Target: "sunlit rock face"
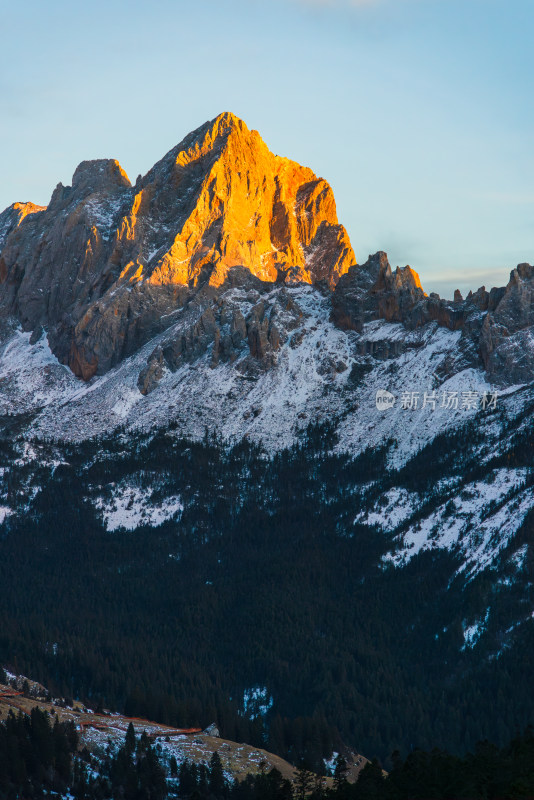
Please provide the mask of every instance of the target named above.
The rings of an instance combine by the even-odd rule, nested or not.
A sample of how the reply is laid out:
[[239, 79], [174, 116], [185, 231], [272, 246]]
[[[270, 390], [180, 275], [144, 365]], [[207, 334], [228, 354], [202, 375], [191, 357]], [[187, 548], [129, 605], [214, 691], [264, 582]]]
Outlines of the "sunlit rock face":
[[83, 161], [73, 175], [72, 187], [58, 185], [46, 210], [31, 204], [17, 204], [0, 215], [0, 309], [17, 317], [26, 330], [47, 329], [49, 344], [57, 357], [83, 379], [102, 374], [170, 324], [174, 312], [202, 292], [198, 303], [214, 296], [222, 285], [251, 277], [267, 283], [327, 283], [331, 288], [356, 260], [347, 233], [337, 218], [332, 188], [309, 169], [271, 153], [258, 134], [233, 115], [225, 113], [191, 133], [133, 186], [116, 160]]
[[[355, 260], [345, 229], [338, 224], [333, 193], [325, 181], [317, 178], [311, 170], [287, 159], [272, 154], [256, 131], [249, 131], [244, 122], [226, 112], [195, 131], [162, 159], [141, 182], [138, 189], [139, 204], [145, 207], [146, 221], [161, 217], [161, 206], [168, 216], [166, 222], [173, 229], [165, 250], [157, 254], [148, 271], [148, 280], [154, 285], [198, 283], [203, 277], [213, 286], [222, 286], [231, 267], [244, 266], [263, 281], [303, 282], [312, 283], [325, 279], [332, 287]], [[148, 244], [158, 244], [154, 236], [148, 231]]]
[[8, 207], [5, 211], [0, 214], [0, 249], [11, 232], [17, 228], [20, 224], [28, 215], [45, 210], [45, 207], [39, 206], [30, 202], [24, 203], [15, 203]]

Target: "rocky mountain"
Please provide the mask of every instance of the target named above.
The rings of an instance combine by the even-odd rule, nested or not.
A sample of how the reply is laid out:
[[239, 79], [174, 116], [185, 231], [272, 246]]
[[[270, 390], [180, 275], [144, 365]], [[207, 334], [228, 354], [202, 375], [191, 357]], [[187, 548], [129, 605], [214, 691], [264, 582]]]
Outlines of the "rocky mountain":
[[[116, 161], [82, 162], [69, 187], [58, 186], [47, 208], [18, 203], [0, 214], [0, 529], [10, 554], [38, 560], [43, 529], [55, 541], [49, 569], [70, 598], [75, 579], [64, 588], [63, 553], [69, 552], [71, 530], [84, 531], [89, 586], [106, 551], [127, 591], [165, 589], [146, 625], [164, 619], [169, 596], [184, 608], [192, 595], [217, 630], [227, 631], [209, 654], [198, 647], [192, 632], [192, 659], [199, 671], [214, 657], [223, 673], [249, 629], [251, 642], [235, 669], [237, 686], [220, 683], [202, 697], [220, 699], [273, 680], [274, 714], [320, 714], [344, 719], [343, 736], [369, 751], [356, 737], [370, 728], [384, 687], [370, 683], [380, 669], [372, 646], [351, 650], [342, 669], [333, 663], [326, 678], [321, 662], [307, 664], [308, 683], [320, 674], [321, 689], [298, 685], [285, 671], [285, 649], [297, 648], [291, 668], [300, 673], [303, 646], [326, 659], [339, 648], [359, 646], [346, 630], [364, 630], [373, 618], [391, 670], [407, 668], [402, 698], [412, 691], [406, 651], [418, 676], [405, 709], [397, 696], [386, 701], [417, 724], [421, 704], [440, 707], [444, 745], [457, 728], [446, 694], [462, 687], [474, 697], [482, 673], [488, 703], [492, 691], [516, 699], [496, 703], [499, 719], [507, 718], [503, 739], [526, 704], [513, 648], [527, 652], [534, 622], [530, 587], [533, 579], [534, 266], [520, 263], [505, 286], [448, 299], [426, 294], [411, 267], [392, 269], [383, 251], [358, 264], [345, 229], [338, 222], [331, 187], [308, 169], [271, 153], [256, 132], [226, 113], [192, 132], [133, 186]], [[246, 552], [295, 560], [292, 537], [314, 532], [310, 585], [297, 576], [285, 585], [285, 572], [257, 571], [254, 598], [278, 598], [295, 607], [294, 581], [302, 580], [301, 595], [315, 597], [317, 575], [321, 574], [324, 608], [342, 608], [345, 628], [312, 623], [308, 608], [299, 608], [283, 637], [258, 607], [254, 620], [233, 607], [232, 590], [246, 572], [240, 566]], [[134, 583], [126, 583], [137, 558], [109, 535], [127, 531], [135, 542], [151, 536], [150, 566], [142, 555]], [[169, 628], [180, 637], [188, 627], [197, 635], [196, 610], [191, 610]], [[422, 587], [423, 609], [404, 588], [406, 582]], [[64, 674], [72, 674], [72, 642], [65, 646]], [[342, 687], [350, 695], [350, 712], [337, 705]], [[47, 649], [35, 668], [54, 670]], [[385, 746], [386, 733], [373, 733], [372, 748]], [[338, 561], [351, 566], [339, 588]], [[398, 609], [401, 629], [387, 615], [391, 603]], [[368, 603], [367, 584], [374, 585], [378, 606]], [[355, 696], [354, 675], [367, 688]], [[159, 644], [166, 664], [167, 631]], [[464, 730], [462, 742], [471, 742], [476, 732]], [[110, 619], [120, 607], [115, 598], [109, 607]], [[359, 619], [353, 598], [367, 611]], [[280, 663], [268, 660], [280, 645]], [[423, 670], [434, 670], [430, 689]]]
[[293, 284], [326, 282], [331, 287], [355, 260], [346, 231], [338, 224], [332, 189], [310, 170], [271, 153], [256, 132], [227, 112], [191, 133], [133, 186], [116, 160], [83, 161], [75, 171], [71, 187], [58, 185], [47, 208], [17, 203], [0, 216], [0, 272], [2, 309], [15, 315], [25, 329], [35, 332], [45, 327], [53, 354], [85, 380], [104, 373], [172, 323], [172, 315], [186, 304], [208, 302], [221, 287], [243, 282], [242, 270], [260, 282]]
[[[450, 302], [425, 292], [411, 267], [392, 269], [382, 251], [357, 265], [347, 233], [338, 222], [331, 187], [306, 168], [271, 153], [256, 132], [227, 112], [189, 134], [133, 186], [116, 160], [83, 162], [75, 171], [71, 188], [58, 185], [47, 208], [17, 202], [0, 215], [0, 304], [3, 338], [0, 362], [0, 412], [23, 427], [26, 436], [80, 441], [122, 427], [134, 432], [176, 425], [182, 435], [200, 438], [208, 429], [230, 442], [248, 438], [273, 451], [292, 445], [311, 423], [324, 422], [335, 425], [338, 451], [356, 454], [394, 439], [388, 458], [391, 468], [402, 466], [439, 435], [473, 423], [488, 426], [496, 406], [513, 419], [529, 407], [534, 377], [534, 268], [524, 263], [512, 271], [507, 287], [477, 290]], [[377, 391], [391, 395], [387, 412], [377, 409]]]
[[534, 374], [534, 352], [532, 347], [534, 268], [528, 264], [521, 264], [511, 272], [507, 287], [493, 288], [489, 293], [483, 286], [474, 293], [470, 291], [465, 301], [457, 291], [453, 303], [440, 299], [434, 292], [428, 298], [423, 291], [417, 275], [409, 266], [392, 273], [385, 253], [378, 253], [362, 267], [352, 266], [339, 282], [333, 295], [333, 319], [340, 328], [362, 331], [366, 322], [379, 319], [402, 323], [407, 330], [415, 330], [433, 322], [452, 331], [462, 330], [461, 349], [474, 368], [483, 368], [491, 381], [501, 386], [532, 381]]
[[[408, 266], [393, 273], [383, 252], [358, 266], [347, 233], [338, 222], [331, 187], [306, 168], [271, 153], [258, 135], [232, 114], [224, 113], [191, 133], [133, 186], [116, 160], [82, 162], [75, 171], [71, 187], [58, 185], [47, 208], [17, 202], [0, 215], [0, 310], [2, 321], [18, 323], [34, 345], [45, 331], [48, 344], [56, 359], [85, 381], [107, 373], [149, 342], [155, 343], [137, 380], [140, 393], [149, 394], [165, 374], [210, 352], [211, 367], [228, 362], [244, 376], [272, 367], [290, 332], [299, 328], [303, 315], [288, 289], [306, 284], [317, 287], [316, 295], [328, 298], [329, 316], [337, 328], [364, 334], [365, 325], [379, 320], [401, 324], [407, 332], [427, 330], [432, 322], [451, 331], [461, 330], [461, 364], [483, 369], [490, 381], [502, 386], [532, 380], [534, 364], [531, 345], [533, 268], [523, 263], [512, 273], [508, 287], [487, 291], [483, 288], [451, 303], [424, 293], [417, 275]], [[249, 358], [239, 357], [246, 348]]]

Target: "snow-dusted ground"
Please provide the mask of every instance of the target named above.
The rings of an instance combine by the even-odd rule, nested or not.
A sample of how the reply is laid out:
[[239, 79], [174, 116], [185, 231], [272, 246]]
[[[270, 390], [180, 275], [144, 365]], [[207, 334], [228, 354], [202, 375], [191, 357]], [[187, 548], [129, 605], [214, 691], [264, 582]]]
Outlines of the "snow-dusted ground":
[[183, 505], [178, 497], [170, 497], [158, 502], [153, 499], [154, 490], [152, 487], [142, 488], [125, 484], [120, 484], [113, 487], [111, 498], [97, 497], [94, 502], [95, 507], [101, 512], [106, 529], [111, 532], [121, 529], [128, 530], [133, 530], [143, 525], [147, 526], [156, 527], [166, 521], [177, 517], [183, 511]]
[[10, 338], [0, 346], [0, 414], [19, 414], [31, 411], [35, 411], [44, 406], [50, 405], [56, 409], [70, 398], [77, 383], [76, 379], [67, 367], [60, 364], [50, 350], [44, 334], [37, 343], [30, 345], [30, 333], [16, 330]]
[[[237, 776], [243, 777], [247, 774], [254, 774], [260, 771], [262, 764], [268, 763], [272, 756], [263, 750], [206, 735], [202, 733], [191, 735], [177, 735], [161, 726], [140, 721], [133, 721], [137, 736], [144, 731], [152, 737], [156, 748], [168, 770], [172, 756], [176, 759], [178, 767], [185, 761], [208, 765], [214, 752], [218, 752], [227, 780], [232, 780]], [[81, 737], [82, 743], [95, 753], [104, 754], [109, 745], [114, 751], [123, 744], [129, 720], [112, 715], [104, 721], [110, 725], [103, 731], [92, 727], [84, 728]]]
[[[534, 493], [531, 487], [525, 487], [528, 471], [524, 469], [500, 469], [490, 473], [487, 480], [464, 485], [461, 490], [441, 504], [426, 517], [408, 525], [394, 539], [396, 548], [383, 559], [399, 566], [406, 563], [421, 551], [431, 549], [446, 549], [461, 554], [463, 561], [460, 571], [465, 571], [468, 578], [472, 578], [495, 560], [519, 528], [526, 514], [534, 505]], [[358, 521], [378, 525], [389, 531], [402, 527], [409, 514], [406, 509], [418, 510], [416, 502], [404, 490], [394, 490], [384, 496], [386, 503], [381, 509], [378, 505], [368, 515], [360, 515]], [[395, 499], [400, 496], [399, 512], [395, 516]]]
[[[247, 437], [274, 451], [293, 444], [298, 434], [312, 422], [337, 420], [340, 450], [356, 453], [394, 438], [399, 443], [391, 454], [391, 466], [399, 466], [441, 431], [454, 428], [477, 413], [476, 408], [462, 407], [462, 393], [475, 392], [480, 396], [491, 389], [482, 372], [465, 368], [441, 383], [435, 372], [457, 354], [460, 334], [432, 324], [411, 332], [398, 325], [381, 321], [368, 324], [361, 335], [337, 329], [330, 321], [330, 302], [311, 286], [284, 287], [303, 312], [297, 335], [279, 349], [275, 366], [260, 373], [257, 380], [247, 380], [239, 370], [239, 358], [235, 364], [224, 363], [212, 368], [210, 350], [195, 363], [182, 366], [174, 373], [167, 371], [154, 391], [143, 397], [137, 386], [138, 376], [156, 345], [172, 332], [176, 334], [186, 325], [180, 310], [173, 326], [105, 375], [84, 384], [54, 358], [45, 338], [30, 346], [29, 335], [17, 330], [0, 349], [0, 414], [33, 412], [37, 413], [29, 432], [38, 437], [79, 440], [113, 430], [119, 425], [146, 431], [176, 420], [180, 433], [200, 439], [208, 427], [229, 440]], [[351, 378], [351, 368], [362, 364], [362, 352], [383, 342], [401, 344], [405, 349], [398, 357], [385, 359], [365, 357], [369, 370], [359, 381]], [[390, 391], [397, 398], [393, 407], [386, 411], [378, 411], [375, 400], [378, 388]], [[226, 298], [247, 310], [247, 294], [232, 288]], [[460, 401], [457, 408], [443, 407], [442, 395], [457, 391]], [[417, 407], [403, 408], [403, 396], [417, 392]], [[499, 394], [499, 401], [514, 402], [515, 393], [509, 391]], [[432, 397], [435, 391], [438, 403], [424, 403], [424, 395]], [[280, 289], [275, 289], [261, 299], [269, 302]]]
[[490, 612], [490, 608], [488, 608], [483, 618], [478, 619], [470, 624], [464, 621], [463, 626], [464, 644], [462, 649], [473, 648], [480, 638], [486, 628]]
[[5, 506], [0, 506], [0, 524], [3, 523], [7, 516], [11, 515], [13, 513], [11, 509], [9, 507]]

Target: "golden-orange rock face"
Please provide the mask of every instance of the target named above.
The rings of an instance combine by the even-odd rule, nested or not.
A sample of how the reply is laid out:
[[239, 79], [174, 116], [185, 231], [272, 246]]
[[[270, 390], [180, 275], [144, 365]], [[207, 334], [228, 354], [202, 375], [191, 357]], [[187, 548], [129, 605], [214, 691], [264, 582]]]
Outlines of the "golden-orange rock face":
[[34, 213], [45, 210], [46, 206], [40, 206], [30, 202], [22, 203], [18, 202], [13, 204], [12, 209], [17, 213], [18, 217], [18, 225], [28, 215]]
[[[272, 154], [256, 131], [250, 131], [242, 120], [229, 113], [224, 113], [189, 136], [148, 173], [134, 199], [130, 216], [124, 218], [116, 247], [129, 250], [131, 270], [124, 276], [156, 285], [177, 284], [194, 285], [203, 274], [213, 286], [222, 285], [232, 267], [243, 266], [264, 281], [307, 282], [326, 280], [332, 287], [356, 260], [346, 230], [338, 223], [334, 198], [330, 186], [310, 170], [290, 160]], [[162, 204], [176, 209], [171, 237], [155, 258], [147, 259], [150, 240], [154, 238], [151, 221], [161, 213]]]
[[16, 316], [27, 331], [46, 329], [50, 346], [59, 359], [85, 380], [105, 372], [170, 325], [177, 310], [200, 292], [207, 296], [201, 302], [210, 303], [226, 283], [253, 281], [287, 283], [327, 283], [331, 288], [356, 260], [346, 230], [338, 223], [334, 198], [329, 185], [307, 168], [271, 153], [257, 132], [230, 113], [223, 113], [190, 134], [133, 184], [114, 158], [82, 162], [74, 173], [71, 186], [57, 185], [46, 210], [31, 204], [15, 204], [0, 215], [0, 308]]

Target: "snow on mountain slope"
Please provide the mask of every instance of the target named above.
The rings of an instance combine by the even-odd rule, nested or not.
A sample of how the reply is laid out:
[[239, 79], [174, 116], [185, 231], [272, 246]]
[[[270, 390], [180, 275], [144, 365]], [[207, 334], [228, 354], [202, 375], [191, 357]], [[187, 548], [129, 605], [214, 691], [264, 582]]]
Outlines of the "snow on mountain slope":
[[379, 527], [385, 531], [394, 531], [413, 515], [414, 511], [421, 503], [421, 498], [416, 492], [409, 492], [405, 489], [396, 487], [384, 493], [370, 510], [360, 512], [353, 522]]
[[[210, 430], [228, 442], [244, 439], [262, 443], [270, 454], [292, 445], [311, 423], [326, 422], [334, 426], [337, 438], [333, 448], [353, 455], [388, 444], [387, 469], [391, 476], [443, 432], [458, 432], [471, 423], [480, 434], [470, 445], [470, 461], [489, 466], [484, 477], [467, 481], [453, 463], [443, 462], [430, 492], [385, 482], [384, 487], [369, 485], [368, 498], [358, 500], [353, 522], [381, 528], [391, 536], [391, 547], [382, 564], [403, 567], [419, 552], [442, 549], [457, 555], [463, 579], [468, 581], [499, 560], [534, 505], [528, 469], [491, 468], [490, 461], [513, 450], [513, 437], [530, 429], [534, 401], [532, 384], [492, 388], [481, 368], [475, 368], [461, 332], [431, 322], [411, 330], [401, 324], [377, 320], [364, 324], [361, 332], [342, 330], [332, 323], [330, 296], [311, 286], [277, 287], [259, 293], [248, 285], [227, 289], [207, 309], [246, 320], [262, 318], [276, 324], [280, 345], [253, 360], [250, 340], [242, 339], [226, 360], [214, 359], [215, 340], [209, 340], [199, 349], [207, 307], [199, 303], [174, 310], [172, 325], [115, 368], [84, 383], [54, 358], [44, 334], [38, 340], [17, 329], [8, 331], [0, 349], [0, 411], [5, 420], [19, 422], [25, 443], [18, 460], [55, 468], [61, 459], [42, 461], [38, 440], [78, 441], [122, 429], [126, 435], [173, 426], [174, 434], [199, 440]], [[182, 514], [181, 499], [157, 480], [151, 484], [124, 483], [93, 489], [90, 499], [109, 531], [159, 525]], [[176, 341], [192, 341], [192, 356], [178, 361], [174, 371], [165, 363], [146, 395], [140, 391], [140, 376], [152, 357]], [[23, 510], [28, 508], [39, 487], [25, 483]], [[391, 406], [381, 411], [376, 403], [378, 391], [390, 392]], [[1, 490], [2, 507], [12, 508], [5, 491]]]
[[71, 395], [78, 383], [68, 368], [60, 364], [51, 352], [44, 334], [36, 343], [30, 344], [31, 333], [17, 329], [10, 334], [0, 346], [0, 414], [18, 414], [26, 412], [33, 412], [45, 405], [56, 406]]
[[121, 529], [132, 530], [144, 525], [155, 527], [166, 521], [177, 517], [184, 508], [178, 497], [169, 497], [159, 502], [153, 496], [155, 490], [151, 487], [143, 488], [122, 484], [117, 486], [113, 485], [111, 498], [97, 497], [93, 504], [101, 512], [106, 529], [111, 532]]
[[490, 608], [488, 608], [484, 616], [469, 624], [464, 619], [463, 628], [464, 644], [462, 648], [464, 650], [467, 648], [473, 648], [476, 644], [484, 632], [486, 628], [490, 612]]
[[[471, 580], [487, 567], [494, 563], [519, 529], [529, 510], [534, 507], [534, 494], [532, 490], [532, 472], [528, 469], [499, 469], [490, 471], [484, 479], [470, 483], [458, 480], [447, 487], [447, 481], [433, 488], [439, 493], [437, 502], [413, 492], [396, 487], [379, 496], [371, 508], [359, 513], [354, 521], [361, 524], [377, 526], [392, 535], [392, 550], [383, 557], [383, 562], [397, 567], [406, 565], [412, 558], [425, 550], [447, 550], [456, 554], [462, 561], [457, 573], [465, 573], [466, 580]], [[519, 549], [514, 557], [514, 564], [520, 565], [525, 556], [525, 549]]]
[[[528, 511], [534, 507], [534, 494], [527, 482], [529, 472], [525, 469], [502, 469], [489, 473], [486, 481], [479, 481], [465, 485], [446, 502], [441, 504], [429, 515], [410, 524], [395, 537], [394, 542], [397, 548], [385, 556], [384, 560], [397, 566], [404, 564], [424, 549], [444, 549], [457, 552], [462, 556], [463, 562], [459, 570], [466, 571], [466, 576], [470, 579], [496, 560], [497, 556], [519, 528]], [[384, 528], [391, 519], [374, 511], [366, 518], [370, 525], [381, 519]], [[414, 503], [413, 511], [419, 507]]]
[[[241, 352], [235, 361], [213, 365], [210, 348], [192, 362], [182, 364], [175, 372], [165, 369], [155, 389], [145, 396], [138, 389], [138, 377], [151, 352], [171, 336], [185, 335], [193, 323], [190, 312], [179, 309], [173, 326], [105, 375], [83, 383], [53, 357], [43, 336], [32, 345], [28, 334], [17, 330], [4, 342], [0, 357], [1, 413], [6, 414], [34, 413], [35, 417], [28, 432], [29, 436], [77, 441], [122, 427], [147, 430], [176, 421], [179, 433], [200, 439], [208, 428], [230, 441], [248, 437], [274, 451], [290, 445], [311, 422], [329, 421], [337, 424], [338, 450], [356, 453], [394, 438], [398, 444], [391, 454], [391, 466], [399, 466], [440, 432], [457, 426], [478, 413], [476, 408], [462, 407], [462, 393], [475, 392], [479, 399], [492, 389], [481, 371], [467, 367], [449, 376], [445, 367], [457, 354], [460, 333], [430, 324], [410, 332], [400, 325], [377, 320], [366, 325], [361, 334], [339, 330], [330, 320], [329, 299], [311, 286], [282, 289], [295, 304], [300, 316], [298, 328], [288, 331], [269, 368], [250, 374], [242, 368], [248, 353]], [[246, 311], [252, 306], [246, 291], [231, 288], [224, 296], [224, 301]], [[381, 344], [394, 342], [402, 345], [399, 356], [383, 359], [369, 354]], [[376, 406], [376, 391], [385, 388], [397, 398], [393, 408], [380, 412]], [[260, 300], [268, 306], [280, 300], [280, 288], [275, 288]], [[458, 407], [443, 407], [440, 397], [458, 392]], [[418, 407], [403, 407], [403, 397], [416, 392]], [[438, 399], [423, 406], [425, 393]], [[509, 398], [511, 392], [503, 390], [498, 394]]]

